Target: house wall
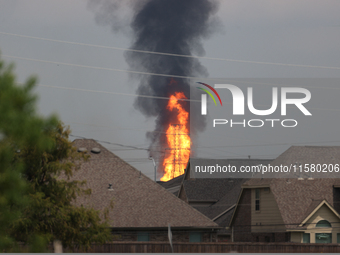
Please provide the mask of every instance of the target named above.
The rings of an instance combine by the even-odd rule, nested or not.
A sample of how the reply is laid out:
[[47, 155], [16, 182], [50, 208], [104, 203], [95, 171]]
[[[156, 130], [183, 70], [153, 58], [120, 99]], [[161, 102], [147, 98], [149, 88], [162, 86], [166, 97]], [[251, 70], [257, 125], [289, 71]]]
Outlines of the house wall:
[[291, 237], [290, 241], [296, 243], [302, 243], [303, 241], [303, 233], [299, 232], [292, 232], [290, 236]]
[[286, 232], [258, 232], [256, 233], [252, 233], [252, 242], [272, 242], [270, 243], [277, 242], [289, 242], [291, 237], [290, 238], [290, 233]]
[[333, 188], [333, 206], [335, 210], [339, 213], [340, 213], [340, 188]]
[[[145, 229], [147, 230], [133, 231], [114, 231], [112, 232], [113, 236], [113, 241], [137, 241], [137, 238], [138, 232], [145, 232], [149, 233], [150, 240], [148, 241], [159, 242], [167, 242], [169, 241], [168, 236], [168, 230], [149, 230]], [[189, 240], [190, 232], [201, 232], [202, 234], [202, 242], [216, 242], [217, 240], [217, 233], [214, 231], [205, 231], [207, 232], [199, 231], [191, 231], [186, 230], [180, 231], [176, 231], [172, 230], [172, 238], [173, 242], [189, 242]]]
[[251, 232], [281, 232], [286, 230], [283, 220], [274, 196], [268, 187], [266, 192], [265, 188], [260, 188], [260, 210], [258, 211], [255, 210], [255, 190], [254, 187], [251, 191], [251, 226], [252, 224]]
[[251, 242], [253, 238], [252, 239], [251, 230], [251, 210], [250, 206], [251, 202], [251, 190], [249, 189], [243, 189], [242, 194], [239, 201], [235, 212], [234, 217], [232, 224], [232, 227], [231, 225], [234, 239], [233, 237], [234, 242]]
[[227, 243], [231, 242], [231, 235], [218, 235], [217, 238], [218, 240], [216, 241], [221, 242], [229, 242]]
[[[340, 220], [327, 205], [324, 204], [324, 205], [320, 207], [318, 211], [314, 212], [316, 213], [306, 222], [307, 231], [306, 229], [305, 233], [310, 233], [310, 241], [311, 243], [315, 243], [315, 234], [318, 233], [332, 233], [332, 243], [337, 243], [337, 233], [340, 233]], [[326, 220], [330, 222], [332, 226], [331, 228], [316, 228], [316, 223], [320, 221], [321, 220]]]

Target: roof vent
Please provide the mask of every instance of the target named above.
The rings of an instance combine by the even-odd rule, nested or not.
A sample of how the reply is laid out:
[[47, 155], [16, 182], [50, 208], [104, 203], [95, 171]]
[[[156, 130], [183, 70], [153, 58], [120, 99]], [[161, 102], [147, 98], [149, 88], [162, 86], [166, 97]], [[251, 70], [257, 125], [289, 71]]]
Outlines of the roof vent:
[[300, 181], [304, 180], [304, 178], [298, 178], [299, 182]]
[[113, 191], [113, 188], [111, 183], [110, 182], [108, 189], [109, 191]]
[[85, 152], [83, 153], [87, 152], [87, 149], [85, 147], [80, 147], [79, 149], [78, 147], [78, 152]]
[[311, 177], [306, 180], [314, 180], [314, 178], [311, 178]]
[[98, 148], [96, 147], [94, 148], [93, 149], [92, 147], [91, 152], [95, 154], [98, 154], [102, 151]]

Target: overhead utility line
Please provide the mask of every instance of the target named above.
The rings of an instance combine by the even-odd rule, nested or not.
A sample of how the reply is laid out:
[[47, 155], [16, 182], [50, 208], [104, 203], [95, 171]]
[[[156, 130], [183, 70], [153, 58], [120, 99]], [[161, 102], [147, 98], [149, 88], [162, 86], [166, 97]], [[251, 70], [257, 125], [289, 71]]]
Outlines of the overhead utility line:
[[295, 64], [290, 64], [273, 62], [257, 61], [245, 60], [231, 59], [211, 57], [197, 56], [170, 53], [151, 51], [132, 49], [124, 48], [120, 47], [106, 46], [91, 44], [75, 42], [60, 40], [46, 38], [31, 36], [16, 34], [12, 33], [0, 32], [0, 34], [25, 38], [40, 40], [48, 41], [53, 42], [69, 44], [81, 46], [85, 46], [92, 47], [108, 49], [124, 51], [136, 52], [141, 53], [152, 54], [169, 56], [178, 57], [191, 58], [202, 59], [222, 61], [231, 62], [244, 63], [249, 64], [272, 65], [289, 67], [310, 68], [327, 69], [340, 70], [340, 67], [324, 66], [309, 65]]

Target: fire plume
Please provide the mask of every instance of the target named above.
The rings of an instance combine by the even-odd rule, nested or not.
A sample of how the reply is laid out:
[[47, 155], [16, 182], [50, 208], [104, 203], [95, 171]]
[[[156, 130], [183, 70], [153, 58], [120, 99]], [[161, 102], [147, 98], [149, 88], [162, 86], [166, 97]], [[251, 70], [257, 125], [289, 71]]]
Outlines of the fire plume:
[[179, 102], [179, 99], [187, 99], [183, 92], [175, 92], [175, 94], [171, 95], [167, 106], [167, 110], [176, 113], [176, 120], [172, 120], [173, 123], [169, 124], [166, 131], [166, 137], [167, 143], [169, 147], [166, 151], [165, 157], [163, 163], [164, 174], [160, 181], [168, 181], [178, 176], [183, 174], [185, 168], [190, 156], [190, 151], [191, 141], [188, 128], [189, 124], [189, 114], [182, 106]]

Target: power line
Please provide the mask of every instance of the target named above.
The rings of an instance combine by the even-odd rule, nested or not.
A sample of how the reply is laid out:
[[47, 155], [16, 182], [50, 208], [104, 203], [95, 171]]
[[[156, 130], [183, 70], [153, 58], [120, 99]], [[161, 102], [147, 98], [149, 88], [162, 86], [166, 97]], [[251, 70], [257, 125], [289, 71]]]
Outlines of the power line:
[[[292, 145], [307, 144], [311, 144], [330, 143], [336, 143], [340, 142], [340, 141], [321, 141], [317, 142], [313, 142], [297, 143], [287, 143], [267, 144], [259, 144], [241, 145], [221, 146], [201, 146], [198, 148], [196, 149], [207, 148], [209, 149], [214, 148], [235, 147], [243, 147], [262, 146], [268, 146], [287, 145]], [[113, 145], [129, 148], [136, 150], [142, 150], [149, 151], [149, 149], [147, 148], [142, 148], [134, 146], [127, 145], [105, 141], [95, 140], [97, 139], [91, 139], [97, 142]], [[83, 136], [69, 135], [76, 138], [84, 139], [88, 139], [90, 138], [82, 137]], [[270, 154], [273, 155], [275, 154]]]
[[223, 146], [200, 146], [199, 149], [204, 148], [218, 148], [235, 147], [245, 147], [262, 146], [266, 146], [291, 145], [299, 145], [304, 146], [300, 144], [312, 144], [329, 143], [340, 143], [340, 141], [323, 141], [321, 142], [308, 142], [290, 143], [277, 143], [269, 144], [271, 143], [265, 144], [258, 144], [240, 145], [233, 145], [227, 146], [229, 145]]
[[[86, 92], [97, 93], [101, 93], [117, 95], [130, 96], [137, 97], [150, 98], [155, 99], [159, 99], [170, 100], [170, 97], [164, 97], [147, 95], [135, 94], [124, 93], [118, 92], [114, 92], [95, 90], [86, 89], [74, 88], [67, 87], [55, 86], [51, 85], [37, 84], [37, 86], [50, 88], [59, 89], [69, 90]], [[179, 98], [175, 100], [181, 101], [200, 102], [200, 100], [183, 99], [179, 99]]]
[[0, 34], [25, 38], [54, 42], [70, 44], [75, 45], [92, 47], [108, 49], [124, 51], [137, 52], [139, 53], [152, 54], [169, 56], [178, 57], [191, 58], [202, 59], [222, 61], [231, 62], [244, 63], [249, 64], [272, 65], [289, 67], [310, 68], [327, 69], [340, 70], [340, 67], [322, 66], [307, 65], [297, 64], [289, 64], [272, 62], [256, 61], [244, 60], [230, 59], [210, 57], [199, 56], [195, 56], [180, 54], [169, 53], [152, 51], [141, 50], [124, 48], [120, 47], [106, 46], [91, 44], [75, 42], [60, 40], [46, 38], [31, 36], [16, 34], [12, 33], [0, 32]]
[[[68, 63], [45, 60], [29, 58], [7, 55], [1, 55], [4, 57], [29, 61], [45, 63], [53, 64], [70, 66], [74, 67], [85, 68], [100, 70], [110, 71], [131, 73], [136, 74], [156, 76], [163, 77], [171, 78], [188, 79], [201, 80], [221, 82], [238, 82], [240, 81], [231, 80], [223, 78], [207, 78], [203, 77], [183, 76], [167, 74], [153, 73], [121, 69], [110, 68], [94, 66], [83, 65]], [[60, 89], [79, 90], [91, 92], [105, 93], [122, 95], [133, 96], [145, 97], [149, 98], [170, 99], [167, 97], [162, 97], [146, 95], [140, 95], [124, 93], [99, 91], [71, 88], [54, 86], [50, 85], [38, 85], [40, 86]], [[242, 83], [247, 83], [263, 85], [274, 86], [284, 86], [279, 84], [262, 83], [256, 82], [248, 82], [242, 81]], [[304, 86], [305, 88], [324, 89], [329, 89], [340, 90], [340, 88], [336, 87], [322, 87]], [[197, 100], [182, 99], [177, 99], [184, 101], [190, 101], [201, 102]]]
[[[163, 97], [146, 95], [134, 94], [125, 93], [117, 92], [112, 92], [95, 90], [83, 89], [77, 88], [73, 88], [56, 86], [48, 85], [38, 84], [38, 86], [51, 88], [60, 89], [70, 90], [87, 92], [96, 93], [103, 93], [108, 94], [121, 95], [139, 97], [151, 98], [158, 99], [169, 100], [172, 98], [168, 97]], [[307, 109], [315, 110], [319, 110], [336, 111], [340, 111], [340, 109], [324, 108], [310, 107]], [[196, 102], [198, 103], [202, 102], [200, 100], [188, 99], [179, 99], [179, 98], [175, 100], [182, 101]], [[258, 106], [269, 106], [270, 108], [270, 105], [263, 105], [258, 104]], [[289, 108], [295, 108], [292, 106], [286, 106]], [[226, 104], [232, 105], [232, 103], [223, 103]]]
[[70, 66], [75, 67], [86, 68], [100, 70], [131, 73], [134, 74], [149, 75], [172, 78], [186, 79], [190, 79], [211, 80], [222, 80], [220, 79], [213, 78], [195, 77], [190, 76], [172, 75], [155, 73], [136, 71], [121, 69], [109, 68], [93, 66], [82, 65], [69, 63], [52, 61], [46, 60], [37, 59], [20, 57], [16, 56], [6, 55], [1, 55], [4, 57], [23, 60], [32, 61], [36, 62], [53, 64]]
[[[91, 139], [97, 142], [102, 143], [113, 145], [119, 146], [123, 147], [132, 148], [136, 150], [142, 150], [149, 151], [149, 149], [144, 148], [140, 148], [133, 146], [125, 145], [117, 143], [115, 143], [104, 141], [97, 140], [95, 139]], [[90, 138], [86, 138], [81, 136], [71, 135], [72, 134], [68, 135], [76, 138], [84, 139], [88, 139]]]

